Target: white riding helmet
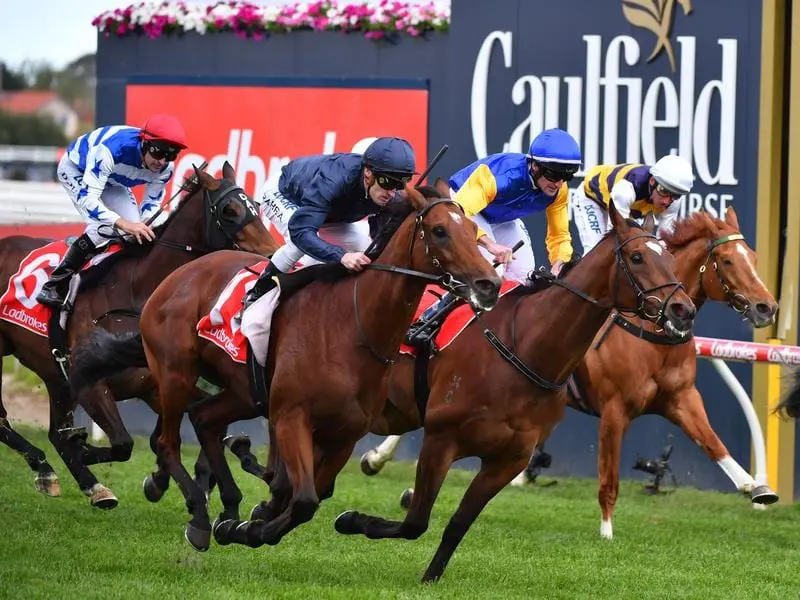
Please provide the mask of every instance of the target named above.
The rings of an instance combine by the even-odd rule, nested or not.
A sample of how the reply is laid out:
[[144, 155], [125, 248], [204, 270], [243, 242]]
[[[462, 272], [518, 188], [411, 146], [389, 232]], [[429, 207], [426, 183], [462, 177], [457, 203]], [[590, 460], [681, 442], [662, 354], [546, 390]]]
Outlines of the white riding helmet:
[[650, 169], [650, 173], [657, 182], [669, 191], [679, 195], [683, 195], [689, 193], [693, 187], [694, 175], [690, 163], [679, 156], [675, 155], [666, 155], [657, 161]]

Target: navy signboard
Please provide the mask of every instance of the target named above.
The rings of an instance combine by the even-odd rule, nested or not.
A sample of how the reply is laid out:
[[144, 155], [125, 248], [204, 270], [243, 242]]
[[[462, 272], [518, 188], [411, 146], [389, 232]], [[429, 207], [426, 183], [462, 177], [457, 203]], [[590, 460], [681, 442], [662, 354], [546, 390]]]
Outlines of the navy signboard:
[[[534, 2], [527, 0], [496, 0], [489, 2], [454, 2], [449, 55], [447, 142], [451, 149], [444, 162], [448, 174], [479, 157], [502, 151], [526, 152], [532, 136], [548, 127], [565, 127], [580, 143], [586, 169], [601, 164], [644, 162], [651, 165], [665, 153], [678, 153], [692, 162], [697, 180], [693, 192], [682, 200], [682, 213], [704, 209], [716, 216], [733, 205], [749, 244], [755, 246], [758, 113], [760, 58], [761, 2], [746, 0], [634, 0]], [[737, 460], [749, 466], [750, 444], [747, 425], [730, 393], [707, 364], [699, 364], [699, 383], [712, 423]], [[555, 455], [554, 467], [577, 473], [594, 474], [597, 421], [570, 412], [547, 446]], [[676, 434], [673, 461], [683, 482], [731, 488], [721, 472], [681, 433]], [[621, 474], [628, 477], [636, 454], [657, 455], [675, 429], [660, 418], [647, 417], [636, 423], [626, 440]], [[751, 332], [729, 308], [709, 305], [703, 309], [695, 331], [700, 335], [751, 340]], [[546, 264], [543, 216], [528, 220], [538, 262]], [[736, 364], [735, 372], [746, 388], [750, 386], [750, 367]], [[576, 249], [581, 245], [573, 228]]]

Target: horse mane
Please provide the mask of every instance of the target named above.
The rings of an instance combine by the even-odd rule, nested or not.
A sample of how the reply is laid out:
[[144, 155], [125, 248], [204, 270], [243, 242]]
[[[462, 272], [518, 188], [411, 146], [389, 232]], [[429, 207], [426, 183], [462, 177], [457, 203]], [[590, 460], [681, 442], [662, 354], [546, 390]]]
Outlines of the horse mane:
[[710, 238], [716, 238], [721, 227], [720, 221], [713, 218], [705, 211], [701, 211], [692, 214], [686, 217], [676, 220], [675, 226], [671, 232], [664, 232], [661, 237], [668, 246], [673, 249], [683, 247], [698, 239], [709, 237]]

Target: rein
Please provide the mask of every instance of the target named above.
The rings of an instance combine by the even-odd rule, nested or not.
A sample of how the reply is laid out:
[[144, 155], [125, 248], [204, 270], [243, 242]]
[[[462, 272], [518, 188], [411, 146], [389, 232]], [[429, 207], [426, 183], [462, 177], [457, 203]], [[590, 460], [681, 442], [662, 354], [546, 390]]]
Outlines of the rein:
[[[455, 201], [448, 199], [441, 199], [429, 203], [420, 211], [416, 212], [414, 228], [410, 241], [408, 259], [409, 265], [413, 264], [413, 252], [417, 239], [423, 240], [426, 256], [431, 256], [431, 264], [442, 272], [439, 276], [409, 268], [392, 265], [378, 264], [371, 263], [365, 267], [367, 269], [393, 273], [434, 283], [454, 293], [458, 293], [458, 290], [468, 286], [464, 283], [459, 281], [450, 273], [444, 270], [438, 257], [432, 253], [422, 226], [425, 217], [433, 207], [443, 204], [450, 204], [459, 206]], [[369, 340], [364, 329], [359, 316], [358, 301], [358, 284], [361, 279], [357, 278], [353, 287], [353, 298], [355, 323], [359, 339], [358, 345], [365, 347], [376, 360], [386, 366], [394, 365], [397, 360], [397, 353], [394, 358], [385, 357], [378, 352]]]
[[[645, 233], [630, 238], [621, 243], [616, 233], [615, 257], [617, 274], [615, 280], [612, 305], [606, 305], [590, 295], [545, 271], [536, 271], [530, 275], [534, 279], [541, 279], [565, 289], [580, 298], [604, 310], [616, 309], [619, 290], [619, 271], [621, 268], [637, 297], [638, 307], [630, 309], [617, 308], [621, 312], [631, 312], [658, 324], [664, 321], [666, 306], [672, 296], [683, 287], [681, 282], [674, 281], [650, 288], [644, 289], [631, 271], [622, 254], [622, 248], [635, 239], [650, 238], [657, 240], [656, 235]], [[491, 329], [483, 325], [483, 333], [487, 340], [503, 359], [508, 362], [532, 383], [547, 391], [562, 391], [567, 384], [569, 378], [560, 384], [544, 378], [526, 365], [513, 349], [516, 344], [515, 325], [517, 310], [522, 299], [519, 299], [513, 310], [511, 326], [512, 334], [512, 347], [507, 346]], [[671, 286], [675, 287], [664, 302], [650, 294], [654, 291]], [[652, 315], [647, 312], [648, 302], [653, 299], [659, 302], [660, 307], [657, 313]], [[476, 311], [476, 319], [482, 323], [480, 311]]]

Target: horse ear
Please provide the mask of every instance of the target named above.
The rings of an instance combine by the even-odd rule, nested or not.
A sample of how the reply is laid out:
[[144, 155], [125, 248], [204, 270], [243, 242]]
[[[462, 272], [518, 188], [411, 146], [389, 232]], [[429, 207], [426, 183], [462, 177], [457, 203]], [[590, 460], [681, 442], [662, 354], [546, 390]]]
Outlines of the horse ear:
[[733, 207], [727, 206], [725, 214], [725, 222], [738, 232], [740, 228], [738, 221], [738, 218]]
[[655, 229], [655, 218], [654, 213], [651, 212], [646, 215], [642, 226], [644, 230], [648, 233], [652, 234]]
[[609, 215], [613, 228], [621, 232], [628, 230], [628, 226], [624, 219], [617, 210], [612, 198], [609, 201], [608, 209]]
[[417, 211], [422, 211], [430, 203], [412, 184], [406, 184], [405, 189], [405, 193], [409, 201], [415, 209]]
[[203, 187], [210, 190], [214, 190], [219, 189], [220, 183], [205, 171], [201, 171], [194, 167], [196, 177], [202, 186]]
[[234, 170], [231, 164], [226, 160], [223, 165], [222, 170], [222, 174], [223, 178], [229, 181], [234, 182], [236, 181], [236, 175]]

